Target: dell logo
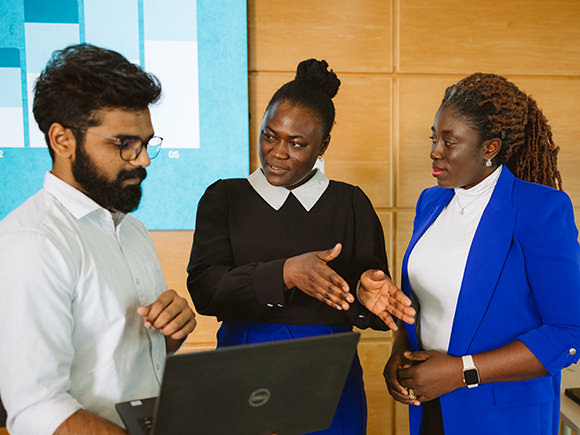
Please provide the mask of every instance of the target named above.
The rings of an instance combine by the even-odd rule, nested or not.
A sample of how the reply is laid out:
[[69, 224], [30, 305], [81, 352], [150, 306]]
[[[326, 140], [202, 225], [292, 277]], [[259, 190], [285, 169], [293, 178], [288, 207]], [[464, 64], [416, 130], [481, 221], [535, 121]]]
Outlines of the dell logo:
[[265, 405], [268, 401], [270, 397], [270, 391], [265, 388], [261, 388], [256, 390], [250, 395], [248, 402], [249, 401], [250, 406], [255, 407], [259, 407]]

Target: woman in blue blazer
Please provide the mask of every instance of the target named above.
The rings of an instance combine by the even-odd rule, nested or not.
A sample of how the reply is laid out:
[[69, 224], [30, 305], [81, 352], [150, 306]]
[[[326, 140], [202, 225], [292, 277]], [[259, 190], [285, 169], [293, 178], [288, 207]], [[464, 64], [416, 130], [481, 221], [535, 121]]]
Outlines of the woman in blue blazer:
[[[580, 355], [580, 251], [571, 200], [561, 189], [561, 181], [556, 164], [557, 149], [552, 142], [550, 128], [535, 102], [502, 77], [478, 73], [464, 79], [447, 90], [433, 126], [431, 156], [438, 185], [425, 190], [418, 199], [413, 234], [402, 265], [402, 289], [413, 301], [417, 312], [416, 325], [408, 325], [397, 333], [392, 353], [384, 372], [389, 391], [396, 400], [410, 405], [410, 424], [411, 434], [559, 434], [560, 370], [577, 361]], [[362, 286], [374, 285], [363, 280]]]

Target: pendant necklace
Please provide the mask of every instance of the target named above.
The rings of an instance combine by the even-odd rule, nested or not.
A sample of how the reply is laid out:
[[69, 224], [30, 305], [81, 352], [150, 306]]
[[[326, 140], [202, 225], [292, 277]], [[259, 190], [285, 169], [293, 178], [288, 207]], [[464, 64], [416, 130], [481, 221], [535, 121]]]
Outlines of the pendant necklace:
[[462, 205], [458, 195], [456, 193], [456, 200], [458, 205], [460, 209], [459, 213], [460, 215], [464, 215], [465, 209], [475, 202], [477, 201], [478, 197], [475, 198], [465, 206]]

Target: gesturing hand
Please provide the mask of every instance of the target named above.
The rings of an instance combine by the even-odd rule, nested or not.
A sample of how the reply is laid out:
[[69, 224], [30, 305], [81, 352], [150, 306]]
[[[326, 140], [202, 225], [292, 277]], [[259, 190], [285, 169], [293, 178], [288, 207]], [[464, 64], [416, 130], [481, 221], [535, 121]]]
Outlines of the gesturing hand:
[[398, 329], [391, 315], [396, 317], [409, 324], [414, 323], [415, 310], [411, 306], [411, 300], [397, 287], [392, 282], [384, 272], [380, 270], [367, 270], [361, 275], [358, 296], [361, 302], [373, 313], [380, 317], [392, 330], [397, 331]]
[[285, 261], [283, 271], [284, 282], [287, 288], [291, 288], [295, 287], [307, 294], [321, 301], [338, 310], [349, 310], [349, 303], [354, 302], [354, 297], [349, 291], [349, 287], [345, 280], [332, 269], [326, 263], [338, 257], [343, 247], [339, 242], [331, 249], [320, 251], [309, 252], [301, 255], [289, 258]]
[[186, 338], [189, 333], [192, 332], [196, 325], [195, 315], [184, 298], [180, 297], [174, 290], [167, 290], [159, 296], [155, 302], [148, 306], [143, 306], [138, 308], [138, 314], [145, 318], [145, 326], [157, 329], [166, 337], [176, 341], [181, 341]]

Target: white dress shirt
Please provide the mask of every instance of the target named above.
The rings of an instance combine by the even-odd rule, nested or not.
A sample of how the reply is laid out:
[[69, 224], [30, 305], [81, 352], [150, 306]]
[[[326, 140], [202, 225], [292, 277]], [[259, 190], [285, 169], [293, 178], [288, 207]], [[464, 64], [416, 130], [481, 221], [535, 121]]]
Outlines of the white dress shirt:
[[329, 185], [330, 181], [322, 172], [320, 169], [316, 169], [315, 174], [305, 183], [291, 190], [285, 187], [271, 185], [268, 181], [261, 168], [258, 168], [251, 174], [247, 178], [250, 184], [259, 195], [275, 210], [279, 210], [285, 202], [290, 194], [292, 193], [303, 206], [305, 210], [310, 211], [323, 194]]
[[137, 313], [138, 306], [151, 304], [167, 288], [153, 244], [143, 224], [132, 216], [107, 211], [81, 192], [47, 172], [43, 189], [0, 222], [0, 394], [8, 413], [7, 428], [11, 434], [52, 434], [64, 420], [82, 408], [122, 425], [114, 407], [116, 402], [158, 395], [166, 354], [164, 337], [159, 331], [146, 329], [143, 320]]
[[453, 198], [419, 240], [410, 254], [408, 264], [409, 281], [411, 288], [419, 303], [418, 330], [422, 348], [428, 350], [436, 350], [447, 352], [466, 263], [475, 232], [500, 176], [502, 165], [477, 185], [469, 189], [456, 188]]

